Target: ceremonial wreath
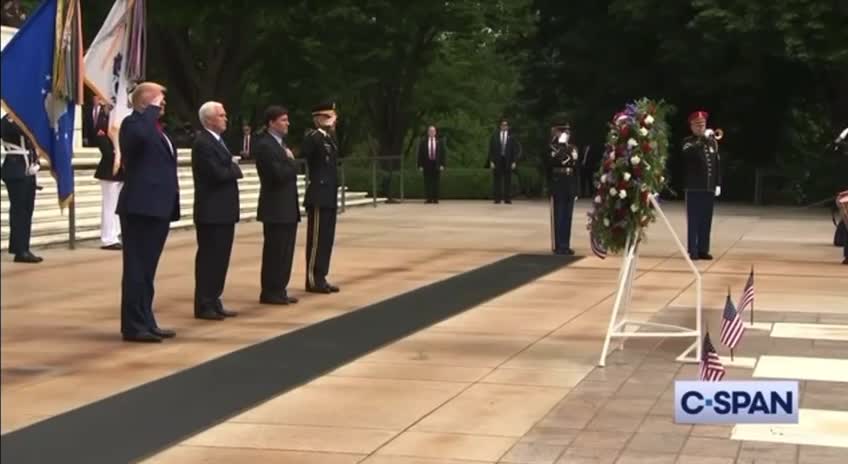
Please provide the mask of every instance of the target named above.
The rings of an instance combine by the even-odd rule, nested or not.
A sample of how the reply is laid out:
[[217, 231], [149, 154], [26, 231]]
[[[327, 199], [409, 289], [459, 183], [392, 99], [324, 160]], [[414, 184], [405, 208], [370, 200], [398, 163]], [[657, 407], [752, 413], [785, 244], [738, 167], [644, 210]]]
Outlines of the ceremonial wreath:
[[657, 102], [644, 98], [628, 105], [612, 119], [600, 168], [595, 177], [596, 194], [593, 201], [593, 208], [589, 215], [588, 227], [591, 236], [593, 252], [601, 257], [605, 257], [607, 251], [614, 253], [623, 251], [629, 237], [633, 241], [643, 240], [646, 226], [655, 221], [655, 215], [648, 195], [661, 192], [667, 184], [664, 174], [668, 152], [668, 126], [666, 120], [669, 109], [662, 101]]

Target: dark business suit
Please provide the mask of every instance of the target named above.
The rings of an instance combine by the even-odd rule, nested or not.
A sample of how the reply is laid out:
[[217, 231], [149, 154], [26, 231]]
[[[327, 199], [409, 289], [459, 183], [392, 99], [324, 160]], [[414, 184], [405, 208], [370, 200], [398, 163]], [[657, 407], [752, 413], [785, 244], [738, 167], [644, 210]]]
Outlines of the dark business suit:
[[195, 282], [194, 313], [196, 317], [206, 319], [219, 319], [226, 314], [220, 299], [224, 289], [233, 244], [235, 225], [240, 219], [239, 189], [237, 180], [243, 177], [243, 173], [237, 164], [232, 161], [232, 156], [220, 136], [217, 137], [204, 128], [198, 134], [193, 143], [192, 150], [192, 170], [194, 186], [194, 194], [193, 219], [195, 224], [198, 247], [195, 262]]
[[254, 138], [251, 154], [255, 161], [261, 184], [257, 213], [257, 220], [263, 223], [264, 238], [262, 260], [260, 301], [266, 303], [287, 304], [292, 300], [287, 293], [287, 288], [291, 275], [298, 223], [300, 219], [297, 184], [297, 168], [294, 161], [286, 156], [284, 139], [279, 141], [268, 131]]
[[125, 182], [119, 197], [116, 213], [120, 215], [123, 238], [122, 318], [121, 329], [124, 336], [133, 339], [145, 339], [160, 332], [152, 311], [155, 273], [169, 232], [170, 222], [180, 218], [179, 195], [176, 154], [173, 143], [161, 129], [158, 120], [160, 108], [151, 105], [142, 112], [134, 111], [123, 120], [119, 133], [119, 142], [125, 174]]
[[439, 187], [441, 170], [445, 167], [447, 155], [444, 143], [435, 136], [432, 140], [429, 136], [425, 136], [419, 143], [418, 154], [418, 166], [423, 172], [425, 187], [425, 196], [428, 203], [435, 203], [439, 201]]
[[3, 162], [0, 176], [6, 187], [9, 199], [9, 225], [10, 229], [8, 250], [10, 254], [16, 255], [16, 259], [31, 255], [30, 250], [30, 241], [36, 189], [36, 177], [27, 174], [28, 167], [37, 162], [34, 148], [30, 140], [23, 136], [21, 129], [7, 116], [2, 119], [2, 140], [20, 146], [23, 137], [24, 148], [28, 150], [28, 154], [23, 156], [14, 154], [7, 154]]
[[323, 130], [315, 129], [308, 132], [302, 144], [302, 156], [308, 163], [309, 182], [304, 201], [308, 216], [306, 256], [307, 270], [307, 278], [306, 287], [307, 291], [318, 293], [327, 293], [338, 291], [337, 287], [329, 284], [325, 278], [328, 273], [334, 240], [337, 214], [337, 205], [338, 185], [337, 166], [338, 146], [334, 136]]
[[489, 147], [489, 152], [487, 160], [487, 167], [491, 167], [494, 163], [493, 174], [493, 195], [495, 202], [499, 203], [503, 201], [511, 204], [511, 188], [512, 164], [516, 162], [520, 155], [520, 146], [517, 140], [513, 136], [511, 131], [507, 131], [506, 136], [506, 143], [502, 143], [502, 130], [498, 130], [491, 136]]

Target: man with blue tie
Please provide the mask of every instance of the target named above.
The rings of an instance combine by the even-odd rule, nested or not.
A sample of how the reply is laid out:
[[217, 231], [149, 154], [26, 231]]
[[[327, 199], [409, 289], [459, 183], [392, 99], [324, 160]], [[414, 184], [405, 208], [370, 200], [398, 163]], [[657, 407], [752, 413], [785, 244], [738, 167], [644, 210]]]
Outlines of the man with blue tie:
[[180, 216], [176, 150], [173, 143], [163, 131], [159, 121], [165, 110], [164, 86], [151, 82], [145, 82], [138, 85], [129, 97], [134, 111], [122, 121], [119, 133], [119, 143], [125, 175], [124, 186], [119, 197], [116, 213], [120, 216], [123, 239], [123, 266], [121, 312], [121, 329], [124, 341], [156, 343], [175, 336], [176, 332], [158, 327], [152, 309], [155, 273], [170, 229], [170, 222], [178, 220]]
[[193, 213], [198, 247], [195, 260], [195, 283], [194, 314], [196, 319], [217, 320], [235, 316], [236, 312], [225, 309], [221, 300], [229, 265], [234, 238], [235, 224], [240, 220], [240, 207], [238, 181], [244, 175], [221, 137], [227, 127], [227, 115], [222, 103], [211, 101], [200, 106], [198, 114], [203, 129], [196, 135], [192, 148], [192, 169], [194, 185], [194, 204]]

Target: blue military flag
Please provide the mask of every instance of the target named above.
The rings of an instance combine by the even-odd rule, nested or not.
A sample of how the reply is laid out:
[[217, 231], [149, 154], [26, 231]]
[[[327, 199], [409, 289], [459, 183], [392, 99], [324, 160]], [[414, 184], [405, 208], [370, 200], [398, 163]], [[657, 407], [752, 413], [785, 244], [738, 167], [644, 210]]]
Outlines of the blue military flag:
[[0, 99], [3, 107], [35, 145], [38, 155], [49, 159], [51, 170], [57, 183], [60, 205], [65, 206], [73, 199], [74, 181], [72, 162], [75, 106], [82, 101], [82, 56], [81, 15], [79, 0], [45, 0], [21, 27], [0, 54]]

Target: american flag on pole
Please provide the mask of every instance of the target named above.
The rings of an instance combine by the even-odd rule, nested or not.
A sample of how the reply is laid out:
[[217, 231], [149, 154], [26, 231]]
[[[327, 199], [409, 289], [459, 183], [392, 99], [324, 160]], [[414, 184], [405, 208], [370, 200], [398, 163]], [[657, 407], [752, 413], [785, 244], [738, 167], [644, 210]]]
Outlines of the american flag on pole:
[[754, 272], [752, 267], [749, 277], [743, 291], [741, 299], [739, 304], [738, 309], [740, 313], [750, 304], [753, 308], [754, 296]]
[[745, 331], [744, 324], [739, 314], [734, 307], [728, 294], [726, 301], [726, 305], [723, 313], [720, 334], [720, 342], [732, 350], [736, 347]]
[[700, 364], [699, 376], [699, 380], [704, 381], [719, 381], [725, 376], [725, 369], [721, 362], [720, 358], [711, 342], [708, 331], [704, 337], [702, 353]]

